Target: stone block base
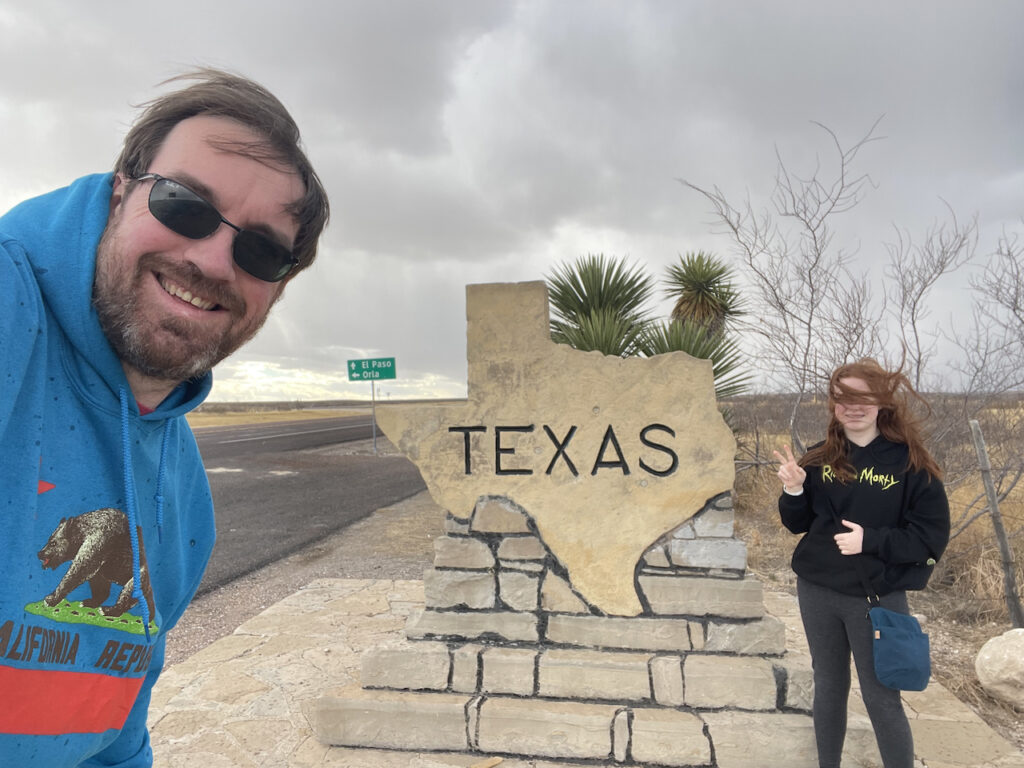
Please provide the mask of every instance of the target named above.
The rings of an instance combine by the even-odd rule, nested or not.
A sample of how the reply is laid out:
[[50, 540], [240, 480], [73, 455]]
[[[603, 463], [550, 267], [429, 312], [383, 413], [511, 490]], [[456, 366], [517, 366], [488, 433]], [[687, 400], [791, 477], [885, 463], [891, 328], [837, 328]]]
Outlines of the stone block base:
[[438, 642], [421, 642], [407, 648], [369, 650], [363, 657], [361, 679], [363, 687], [413, 691], [417, 690], [458, 693], [504, 694], [581, 701], [641, 703], [646, 701], [663, 706], [685, 706], [696, 710], [733, 709], [755, 711], [810, 710], [812, 685], [809, 662], [796, 657], [769, 657], [693, 652], [681, 654], [543, 646], [492, 646], [469, 644], [449, 648]]
[[[525, 511], [505, 499], [483, 498], [467, 521], [449, 520], [445, 537], [435, 542], [435, 567], [425, 572], [425, 609], [410, 614], [402, 646], [370, 650], [363, 656], [360, 690], [319, 701], [310, 712], [310, 722], [321, 741], [333, 745], [421, 751], [438, 750], [596, 763], [681, 768], [812, 768], [816, 762], [813, 729], [809, 715], [813, 684], [808, 659], [787, 653], [785, 623], [766, 612], [762, 583], [745, 572], [745, 546], [733, 537], [731, 498], [726, 494], [709, 501], [703, 512], [651, 547], [636, 572], [636, 588], [644, 609], [640, 615], [603, 615], [585, 603], [545, 545]], [[851, 724], [851, 743], [857, 742], [857, 727]]]
[[344, 698], [321, 698], [309, 713], [312, 728], [322, 742], [337, 745], [355, 745], [387, 749], [464, 751], [469, 747], [466, 723], [466, 698], [454, 694], [412, 693], [379, 690], [370, 692], [352, 688]]
[[[673, 708], [592, 703], [534, 698], [375, 691], [368, 697], [365, 691], [354, 690], [352, 696], [320, 699], [308, 713], [316, 736], [325, 744], [413, 750], [452, 750], [473, 753], [647, 766], [671, 766], [675, 768], [811, 768], [817, 765], [812, 723], [809, 715], [780, 712], [757, 713], [722, 710], [702, 713]], [[861, 744], [873, 740], [869, 723], [852, 720], [848, 739]]]

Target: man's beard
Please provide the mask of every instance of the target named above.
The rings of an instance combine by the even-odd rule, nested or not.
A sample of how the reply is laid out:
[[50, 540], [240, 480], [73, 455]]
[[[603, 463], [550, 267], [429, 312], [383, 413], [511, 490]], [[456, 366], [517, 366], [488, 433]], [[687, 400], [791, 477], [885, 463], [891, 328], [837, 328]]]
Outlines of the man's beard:
[[[133, 272], [120, 268], [113, 252], [121, 245], [116, 230], [116, 221], [110, 221], [97, 248], [96, 269], [93, 288], [93, 300], [103, 332], [121, 361], [147, 377], [177, 384], [203, 375], [253, 337], [266, 319], [267, 313], [245, 322], [246, 306], [244, 299], [218, 282], [207, 280], [192, 262], [176, 264], [156, 253], [143, 254], [136, 262]], [[218, 304], [230, 312], [233, 322], [225, 332], [214, 332], [198, 323], [179, 317], [167, 316], [159, 318], [150, 317], [143, 311], [141, 286], [145, 280], [151, 280], [153, 272], [158, 272], [177, 284]]]

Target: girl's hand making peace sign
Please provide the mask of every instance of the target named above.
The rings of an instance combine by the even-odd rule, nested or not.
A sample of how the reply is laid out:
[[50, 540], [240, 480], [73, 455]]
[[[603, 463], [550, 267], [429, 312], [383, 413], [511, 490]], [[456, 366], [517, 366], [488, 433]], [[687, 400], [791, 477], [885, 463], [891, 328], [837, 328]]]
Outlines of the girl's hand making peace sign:
[[782, 446], [785, 454], [784, 456], [777, 451], [773, 451], [774, 456], [780, 465], [778, 472], [778, 476], [782, 482], [784, 490], [795, 492], [801, 490], [806, 477], [806, 473], [804, 469], [798, 465], [789, 445]]

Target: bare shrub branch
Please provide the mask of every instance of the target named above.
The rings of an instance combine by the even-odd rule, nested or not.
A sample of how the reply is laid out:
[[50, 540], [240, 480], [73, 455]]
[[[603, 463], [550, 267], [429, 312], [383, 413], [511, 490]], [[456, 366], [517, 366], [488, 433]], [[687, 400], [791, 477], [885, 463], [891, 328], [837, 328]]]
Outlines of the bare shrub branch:
[[[805, 449], [798, 422], [800, 405], [838, 363], [874, 352], [879, 346], [883, 307], [874, 302], [866, 278], [855, 279], [848, 268], [850, 254], [832, 246], [834, 234], [830, 219], [857, 206], [872, 181], [867, 174], [854, 175], [852, 166], [861, 148], [876, 139], [877, 120], [868, 132], [850, 148], [844, 148], [832, 130], [815, 122], [830, 137], [836, 168], [827, 176], [818, 162], [810, 175], [803, 178], [791, 172], [777, 151], [777, 169], [771, 207], [757, 213], [748, 197], [740, 207], [732, 205], [720, 187], [704, 188], [685, 180], [680, 181], [710, 201], [717, 228], [731, 237], [752, 283], [759, 311], [749, 313], [741, 329], [758, 341], [754, 354], [766, 374], [778, 388], [796, 393], [790, 416], [790, 437], [797, 450]], [[783, 220], [795, 221], [795, 231], [784, 230], [780, 225]]]
[[[894, 225], [895, 239], [886, 245], [889, 262], [884, 274], [852, 274], [853, 254], [835, 239], [835, 219], [857, 207], [874, 183], [870, 176], [855, 170], [861, 149], [877, 139], [878, 122], [848, 149], [825, 125], [815, 124], [828, 135], [829, 147], [826, 164], [818, 158], [807, 175], [790, 170], [778, 150], [774, 188], [762, 209], [748, 197], [736, 204], [717, 186], [705, 187], [680, 179], [710, 203], [715, 232], [728, 236], [741, 263], [740, 276], [749, 286], [748, 310], [740, 329], [753, 348], [752, 359], [770, 388], [785, 395], [761, 401], [771, 403], [772, 415], [758, 413], [748, 431], [754, 442], [741, 443], [738, 461], [746, 476], [761, 477], [772, 447], [761, 436], [787, 434], [796, 452], [805, 451], [802, 434], [823, 435], [826, 410], [818, 399], [832, 370], [850, 360], [872, 355], [886, 364], [899, 363], [916, 389], [925, 393], [931, 406], [928, 445], [945, 474], [945, 484], [955, 498], [960, 487], [975, 489], [979, 476], [978, 458], [971, 446], [969, 420], [977, 420], [983, 427], [997, 471], [999, 500], [1008, 498], [1024, 478], [1024, 412], [1020, 405], [1024, 381], [1024, 235], [1005, 234], [971, 282], [972, 309], [955, 316], [940, 304], [949, 277], [978, 265], [978, 215], [963, 219], [944, 200], [945, 214], [915, 239], [909, 231]], [[976, 539], [962, 535], [989, 516], [987, 499], [980, 495], [961, 504], [954, 517], [954, 536], [966, 551]], [[977, 565], [977, 559], [950, 553], [950, 569]]]

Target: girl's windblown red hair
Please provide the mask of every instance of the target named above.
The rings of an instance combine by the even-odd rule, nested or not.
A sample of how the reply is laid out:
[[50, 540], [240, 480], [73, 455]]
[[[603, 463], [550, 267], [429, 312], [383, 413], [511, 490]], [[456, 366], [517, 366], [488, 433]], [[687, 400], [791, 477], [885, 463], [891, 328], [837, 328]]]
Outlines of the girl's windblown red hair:
[[[881, 435], [891, 442], [904, 444], [909, 448], [908, 469], [915, 470], [924, 469], [932, 478], [941, 479], [942, 475], [940, 468], [925, 447], [920, 427], [923, 418], [915, 415], [911, 408], [911, 400], [916, 401], [925, 407], [925, 418], [931, 411], [926, 401], [912, 386], [901, 368], [890, 372], [873, 359], [866, 358], [838, 367], [831, 375], [829, 383], [829, 409], [831, 416], [824, 443], [808, 451], [799, 461], [801, 466], [831, 466], [841, 482], [848, 482], [855, 475], [847, 454], [847, 440], [842, 426], [835, 415], [836, 402], [873, 404], [878, 406], [877, 426]], [[844, 386], [841, 379], [856, 378], [866, 382], [869, 392], [863, 392]]]

